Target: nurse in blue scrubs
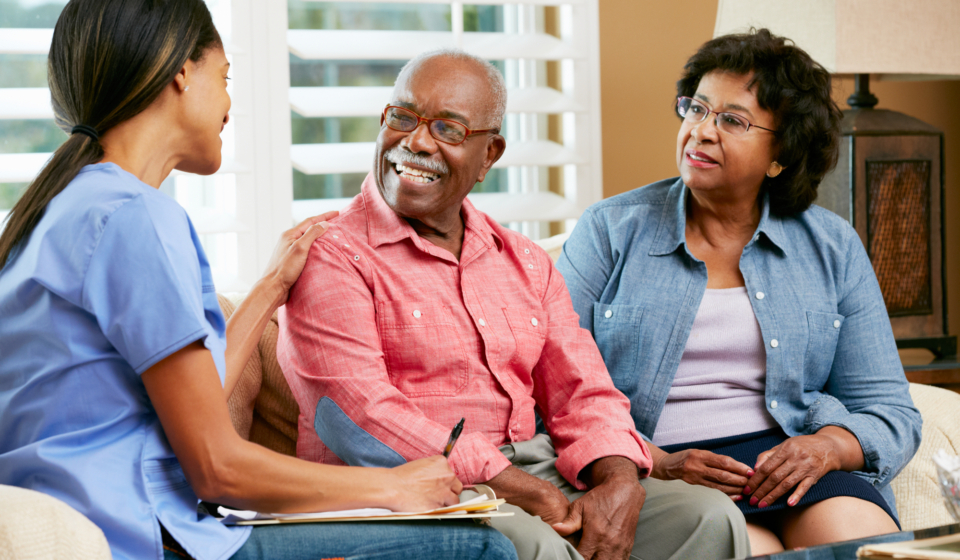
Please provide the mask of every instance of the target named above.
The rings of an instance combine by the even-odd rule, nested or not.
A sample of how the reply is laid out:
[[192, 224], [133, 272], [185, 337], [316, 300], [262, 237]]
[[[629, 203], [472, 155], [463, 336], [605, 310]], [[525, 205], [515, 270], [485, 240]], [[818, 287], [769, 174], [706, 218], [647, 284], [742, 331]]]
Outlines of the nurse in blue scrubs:
[[459, 523], [384, 523], [227, 527], [197, 510], [199, 498], [244, 509], [284, 512], [380, 507], [411, 512], [456, 503], [461, 486], [443, 457], [422, 459], [391, 469], [366, 469], [315, 464], [281, 455], [241, 439], [231, 425], [226, 402], [267, 321], [299, 276], [311, 243], [325, 231], [328, 214], [306, 221], [282, 235], [271, 265], [227, 325], [219, 308], [207, 260], [186, 212], [157, 188], [173, 169], [209, 175], [220, 167], [220, 134], [229, 117], [228, 62], [203, 0], [70, 0], [56, 25], [49, 57], [49, 82], [58, 124], [70, 134], [9, 215], [0, 239], [0, 483], [49, 493], [74, 507], [103, 529], [115, 558], [278, 558], [354, 557], [373, 558], [516, 558], [509, 540], [490, 528]]

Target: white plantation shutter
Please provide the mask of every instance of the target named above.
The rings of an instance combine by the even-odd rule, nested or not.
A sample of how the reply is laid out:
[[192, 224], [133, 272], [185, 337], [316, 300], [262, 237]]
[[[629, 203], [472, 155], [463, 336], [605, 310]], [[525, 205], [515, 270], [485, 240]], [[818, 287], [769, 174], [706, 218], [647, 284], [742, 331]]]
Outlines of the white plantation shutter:
[[[287, 227], [291, 219], [289, 211], [275, 224], [264, 225], [260, 213], [250, 209], [264, 208], [250, 200], [253, 173], [258, 167], [256, 161], [242, 161], [235, 157], [238, 134], [242, 139], [251, 135], [244, 118], [249, 118], [251, 111], [233, 93], [234, 101], [231, 118], [240, 117], [241, 127], [232, 121], [224, 131], [223, 162], [219, 171], [212, 177], [202, 177], [174, 171], [161, 188], [184, 206], [199, 233], [213, 270], [215, 282], [221, 291], [245, 290], [256, 280], [269, 255], [264, 256], [256, 244], [259, 229], [279, 231]], [[53, 115], [49, 91], [47, 87], [0, 87], [0, 120], [53, 120]], [[0, 54], [25, 55], [48, 55], [53, 29], [20, 29], [0, 28]], [[0, 153], [0, 183], [30, 183], [52, 155], [48, 152]], [[246, 77], [251, 69], [244, 51], [229, 40], [232, 26], [230, 0], [209, 0], [208, 4], [218, 27], [224, 36], [225, 48], [229, 59], [238, 59], [231, 70], [232, 77]], [[9, 213], [9, 208], [0, 208], [0, 221]], [[244, 148], [250, 142], [242, 141]]]
[[[400, 64], [424, 51], [439, 47], [458, 47], [496, 63], [503, 69], [508, 88], [508, 112], [504, 128], [508, 148], [498, 164], [500, 192], [475, 192], [469, 197], [480, 210], [534, 238], [548, 236], [547, 223], [576, 219], [586, 207], [602, 198], [599, 91], [598, 0], [534, 0], [519, 4], [480, 0], [470, 5], [496, 6], [503, 25], [495, 32], [464, 32], [464, 3], [427, 0], [416, 2], [353, 2], [319, 3], [289, 0], [207, 0], [231, 61], [231, 120], [223, 134], [223, 167], [211, 178], [176, 173], [161, 188], [184, 205], [202, 238], [219, 291], [246, 290], [261, 276], [280, 233], [297, 221], [327, 210], [343, 208], [350, 198], [309, 198], [294, 200], [294, 170], [307, 178], [345, 174], [353, 180], [370, 170], [374, 151], [375, 130], [352, 142], [339, 141], [335, 134], [324, 143], [292, 143], [292, 119], [365, 118], [372, 123], [390, 98], [394, 73], [374, 85], [359, 87], [291, 87], [291, 58], [345, 64]], [[449, 10], [448, 30], [289, 29], [289, 10], [295, 5], [379, 11], [381, 16], [395, 8], [409, 10], [412, 4]], [[48, 89], [34, 86], [0, 88], [0, 119], [53, 119]], [[47, 54], [53, 29], [0, 29], [0, 53]], [[0, 153], [0, 183], [25, 183], [33, 180], [50, 153]], [[551, 10], [553, 35], [546, 33], [545, 10]], [[545, 61], [556, 69], [549, 88]], [[554, 124], [553, 133], [548, 133], [547, 114]], [[0, 220], [8, 212], [0, 207]]]
[[[550, 234], [539, 227], [542, 222], [576, 219], [586, 207], [602, 198], [600, 143], [598, 10], [597, 0], [536, 0], [518, 5], [486, 0], [471, 4], [503, 5], [504, 32], [464, 32], [463, 3], [428, 0], [417, 3], [450, 5], [450, 31], [395, 31], [324, 29], [290, 29], [287, 36], [290, 52], [303, 60], [337, 60], [406, 61], [424, 51], [444, 47], [457, 47], [491, 61], [504, 61], [508, 91], [507, 122], [504, 128], [508, 149], [494, 168], [508, 168], [507, 192], [470, 194], [475, 205], [502, 223], [508, 223], [534, 238]], [[392, 87], [290, 87], [289, 96], [292, 111], [302, 117], [378, 117], [390, 98]], [[291, 166], [306, 175], [365, 173], [371, 169], [375, 143], [367, 142], [300, 144], [291, 145]], [[350, 198], [296, 200], [293, 204], [296, 219], [344, 206]], [[545, 86], [541, 61], [557, 61], [561, 64], [562, 84], [560, 90]], [[543, 33], [543, 5], [559, 9], [560, 37]], [[562, 138], [548, 139], [540, 114], [562, 115]], [[563, 195], [550, 191], [545, 168], [562, 168]], [[381, 2], [380, 9], [399, 2]]]

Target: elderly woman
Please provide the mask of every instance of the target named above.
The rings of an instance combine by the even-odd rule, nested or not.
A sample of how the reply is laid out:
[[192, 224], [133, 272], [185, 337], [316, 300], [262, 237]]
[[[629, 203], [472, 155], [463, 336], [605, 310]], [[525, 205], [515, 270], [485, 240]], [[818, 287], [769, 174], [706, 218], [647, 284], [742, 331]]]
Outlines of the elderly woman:
[[678, 86], [677, 112], [681, 118], [676, 151], [680, 175], [603, 201], [588, 209], [565, 245], [558, 267], [564, 276], [583, 327], [592, 332], [616, 386], [628, 396], [637, 429], [653, 441], [654, 476], [709, 486], [731, 495], [746, 516], [754, 554], [897, 531], [898, 524], [889, 483], [912, 456], [919, 444], [921, 419], [910, 398], [879, 286], [861, 241], [848, 222], [813, 204], [821, 178], [836, 164], [841, 114], [832, 98], [829, 74], [803, 51], [764, 29], [746, 34], [721, 37], [708, 42], [689, 60]]

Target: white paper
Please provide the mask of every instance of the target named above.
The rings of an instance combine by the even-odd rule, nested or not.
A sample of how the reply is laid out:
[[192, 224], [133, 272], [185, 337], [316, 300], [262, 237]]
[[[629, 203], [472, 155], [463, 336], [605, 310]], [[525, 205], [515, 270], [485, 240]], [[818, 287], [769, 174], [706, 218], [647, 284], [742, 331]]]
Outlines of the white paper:
[[[440, 513], [451, 508], [459, 508], [464, 506], [489, 500], [484, 494], [470, 500], [454, 505], [421, 512], [395, 512], [391, 510], [382, 508], [369, 508], [321, 512], [285, 514], [281, 513], [267, 514], [244, 510], [235, 510], [221, 506], [217, 507], [220, 515], [224, 516], [223, 522], [228, 525], [240, 520], [248, 521], [255, 520], [284, 519], [311, 518], [370, 517], [393, 515], [419, 515]], [[453, 515], [466, 513], [460, 510], [449, 513]]]

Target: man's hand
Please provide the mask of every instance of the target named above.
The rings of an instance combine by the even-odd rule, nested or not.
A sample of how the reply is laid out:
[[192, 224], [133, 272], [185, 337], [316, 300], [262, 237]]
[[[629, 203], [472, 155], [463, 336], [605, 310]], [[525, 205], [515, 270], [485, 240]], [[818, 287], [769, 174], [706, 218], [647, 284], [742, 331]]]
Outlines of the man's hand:
[[571, 504], [569, 515], [560, 523], [554, 524], [553, 528], [562, 536], [568, 536], [582, 528], [582, 536], [577, 550], [587, 560], [628, 559], [632, 549], [639, 515], [645, 499], [645, 489], [640, 485], [636, 465], [624, 457], [607, 457], [594, 462], [590, 470], [593, 486], [586, 494]]
[[538, 516], [546, 523], [552, 525], [558, 523], [566, 518], [571, 504], [559, 489], [551, 483], [529, 474], [516, 467], [510, 466], [505, 469], [495, 477], [484, 483], [494, 490], [498, 498], [502, 498], [512, 505], [519, 507], [531, 515]]

